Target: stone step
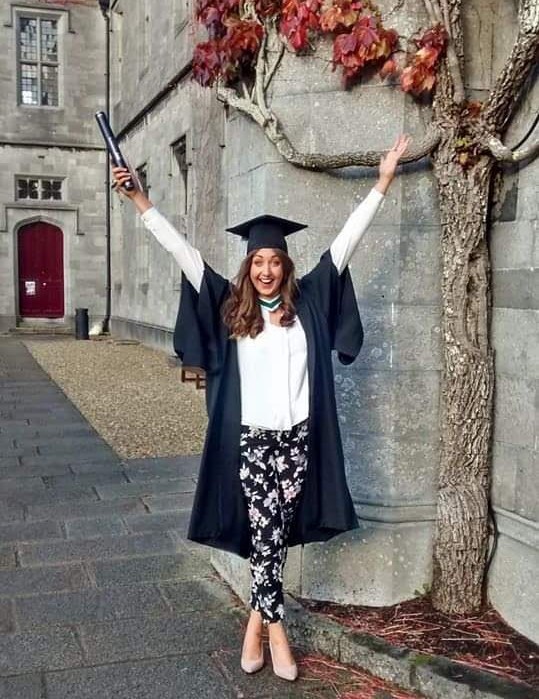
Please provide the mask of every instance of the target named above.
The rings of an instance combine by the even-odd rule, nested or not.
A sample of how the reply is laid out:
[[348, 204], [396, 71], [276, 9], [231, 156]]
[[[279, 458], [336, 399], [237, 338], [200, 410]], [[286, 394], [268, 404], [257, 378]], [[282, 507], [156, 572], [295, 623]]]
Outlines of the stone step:
[[146, 507], [140, 499], [137, 497], [117, 500], [115, 499], [104, 501], [96, 500], [92, 502], [68, 502], [49, 504], [39, 504], [29, 505], [26, 509], [26, 516], [27, 520], [43, 519], [49, 519], [64, 520], [86, 518], [98, 518], [109, 515], [117, 515], [143, 513], [147, 511]]
[[96, 435], [88, 433], [87, 435], [72, 437], [70, 434], [63, 437], [36, 437], [32, 439], [28, 439], [21, 440], [11, 439], [11, 447], [7, 441], [4, 451], [2, 452], [4, 456], [59, 456], [79, 453], [95, 449], [107, 451], [114, 457], [116, 456], [114, 450], [102, 439]]
[[112, 463], [118, 463], [119, 459], [109, 448], [94, 447], [83, 450], [85, 452], [68, 452], [52, 455], [47, 455], [25, 456], [19, 458], [22, 465], [29, 466], [64, 464], [68, 465], [99, 461], [100, 462], [110, 461]]
[[0, 401], [0, 413], [10, 412], [33, 414], [38, 414], [50, 412], [55, 412], [72, 411], [71, 407], [66, 405], [66, 401], [65, 397], [57, 395], [53, 397], [39, 396], [30, 396], [24, 397], [15, 395], [9, 398], [5, 396]]
[[46, 486], [42, 478], [38, 477], [33, 477], [15, 478], [11, 477], [7, 478], [2, 477], [4, 469], [0, 470], [0, 497], [5, 498], [15, 494], [19, 494], [23, 496], [26, 494], [33, 494], [37, 492], [46, 492]]
[[29, 466], [17, 464], [15, 465], [0, 467], [0, 483], [2, 478], [29, 478], [34, 477], [57, 476], [120, 473], [124, 472], [122, 463], [116, 459], [108, 462], [93, 462], [78, 464], [58, 463], [53, 461], [47, 460], [44, 465], [40, 463], [33, 466]]
[[96, 490], [100, 499], [105, 500], [114, 498], [131, 497], [138, 497], [160, 493], [187, 493], [194, 492], [195, 488], [195, 480], [191, 478], [180, 478], [178, 479], [156, 479], [145, 482], [137, 483], [130, 483], [115, 485], [97, 485]]
[[98, 539], [68, 540], [64, 541], [41, 543], [25, 543], [18, 546], [19, 560], [22, 567], [52, 565], [59, 563], [100, 559], [123, 558], [144, 555], [151, 553], [175, 553], [179, 545], [168, 533], [156, 532], [143, 533], [120, 536], [105, 536]]
[[[47, 699], [111, 699], [154, 699], [157, 687], [159, 699], [233, 699], [240, 695], [228, 686], [211, 657], [199, 654], [194, 657], [190, 655], [105, 665], [88, 668], [80, 668], [44, 674], [44, 681]], [[4, 694], [14, 699], [42, 699], [42, 695], [30, 693], [36, 685], [33, 675], [26, 675], [21, 681], [25, 683], [21, 694]], [[264, 699], [272, 695], [264, 693]], [[242, 693], [241, 696], [253, 696]], [[321, 694], [318, 699], [324, 699]]]
[[54, 670], [80, 666], [83, 662], [83, 655], [81, 647], [73, 630], [65, 628], [53, 628], [39, 633], [13, 633], [0, 635], [0, 676], [26, 673], [43, 669]]
[[64, 532], [59, 522], [51, 520], [42, 520], [33, 522], [16, 522], [0, 525], [0, 541], [3, 543], [18, 543], [44, 540], [48, 541], [58, 539], [65, 540]]
[[22, 407], [19, 405], [10, 409], [0, 407], [0, 419], [16, 420], [25, 419], [35, 423], [38, 420], [44, 420], [48, 422], [57, 421], [61, 419], [67, 422], [81, 419], [80, 413], [74, 408], [64, 403], [56, 407], [54, 406], [50, 408], [46, 405], [33, 407]]
[[48, 476], [43, 478], [46, 485], [52, 489], [57, 490], [76, 489], [82, 487], [99, 486], [111, 484], [116, 484], [129, 483], [122, 470], [109, 472], [104, 471], [95, 473]]
[[72, 563], [64, 565], [29, 568], [17, 568], [0, 570], [0, 597], [15, 597], [53, 592], [71, 591], [91, 587], [91, 582], [81, 563]]
[[83, 488], [81, 489], [67, 489], [59, 490], [45, 489], [44, 491], [28, 492], [17, 491], [4, 496], [0, 492], [0, 512], [5, 505], [14, 506], [49, 505], [57, 505], [63, 502], [70, 501], [97, 501], [98, 499], [94, 488]]
[[65, 521], [67, 538], [71, 540], [80, 539], [93, 539], [105, 536], [121, 536], [131, 533], [126, 525], [120, 517], [116, 516], [105, 516], [107, 517], [84, 518], [79, 518]]
[[209, 561], [208, 552], [199, 550], [195, 552], [190, 551], [186, 548], [181, 548], [178, 552], [171, 555], [164, 554], [160, 555], [152, 554], [135, 558], [129, 558], [110, 560], [96, 560], [86, 564], [98, 587], [104, 587], [114, 585], [128, 585], [137, 582], [155, 582], [189, 580], [205, 577], [215, 577], [215, 572]]
[[0, 523], [4, 524], [5, 523], [24, 519], [24, 506], [19, 504], [13, 504], [9, 502], [4, 501], [0, 501]]
[[194, 494], [192, 493], [179, 493], [156, 495], [142, 496], [143, 502], [152, 514], [180, 510], [191, 509], [193, 501]]
[[138, 532], [161, 531], [176, 530], [181, 537], [186, 535], [190, 517], [190, 509], [181, 511], [152, 514], [130, 515], [122, 517], [130, 532]]
[[47, 466], [43, 466], [39, 465], [35, 466], [25, 466], [19, 465], [8, 467], [0, 468], [0, 494], [2, 491], [1, 483], [3, 478], [21, 478], [19, 479], [48, 476], [55, 476], [73, 474], [69, 466], [64, 464], [52, 464]]
[[18, 631], [37, 630], [41, 627], [49, 625], [68, 625], [125, 618], [170, 616], [172, 605], [167, 602], [155, 584], [139, 585], [93, 589], [85, 589], [73, 592], [56, 592], [16, 598], [14, 605]]
[[79, 627], [82, 643], [85, 649], [88, 663], [93, 665], [113, 662], [194, 653], [208, 653], [229, 648], [237, 648], [241, 642], [242, 636], [239, 620], [233, 613], [185, 613], [179, 617], [154, 619], [150, 618], [118, 620], [99, 623], [86, 623]]
[[12, 699], [43, 699], [43, 693], [44, 679], [41, 673], [35, 672], [36, 673], [25, 674], [2, 678], [0, 676], [0, 697]]
[[145, 482], [155, 479], [175, 479], [181, 477], [193, 477], [198, 474], [200, 461], [200, 456], [195, 457], [178, 457], [174, 459], [154, 459], [147, 464], [133, 465], [131, 460], [125, 461], [125, 472], [131, 482]]
[[16, 567], [16, 547], [11, 545], [4, 545], [0, 547], [0, 571], [7, 569], [12, 569]]
[[26, 444], [26, 440], [36, 441], [38, 444], [37, 438], [47, 438], [60, 439], [66, 436], [83, 436], [87, 435], [99, 437], [94, 429], [91, 425], [79, 422], [66, 425], [55, 425], [36, 427], [25, 422], [24, 424], [14, 427], [7, 431], [0, 426], [0, 435], [10, 435], [15, 439], [18, 445], [23, 446]]
[[69, 454], [77, 454], [89, 452], [102, 452], [111, 456], [116, 456], [114, 450], [102, 439], [92, 435], [85, 437], [75, 437], [67, 436], [59, 440], [50, 439], [48, 440], [40, 440], [37, 444], [40, 454], [46, 456]]
[[[128, 585], [93, 589], [89, 588], [71, 591], [40, 593], [29, 596], [17, 596], [12, 606], [10, 622], [10, 632], [38, 631], [49, 625], [62, 626], [85, 623], [96, 623], [119, 619], [140, 619], [140, 617], [166, 617], [195, 612], [218, 611], [222, 609], [236, 607], [239, 603], [224, 583], [217, 579], [202, 578], [195, 580], [162, 582], [158, 585], [154, 583]], [[5, 621], [7, 628], [8, 618], [6, 614]]]
[[126, 472], [122, 462], [116, 459], [106, 459], [108, 460], [94, 462], [94, 461], [78, 463], [71, 463], [69, 466], [71, 472], [81, 475], [93, 473], [103, 473], [120, 472], [118, 471]]

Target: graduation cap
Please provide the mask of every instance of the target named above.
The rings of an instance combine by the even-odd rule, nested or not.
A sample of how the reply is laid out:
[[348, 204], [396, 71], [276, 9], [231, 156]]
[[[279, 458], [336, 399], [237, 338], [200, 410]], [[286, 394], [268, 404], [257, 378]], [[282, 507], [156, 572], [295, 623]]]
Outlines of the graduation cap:
[[272, 215], [261, 215], [225, 230], [241, 236], [244, 239], [248, 240], [247, 255], [254, 250], [262, 248], [276, 248], [288, 252], [285, 236], [286, 236], [307, 227], [307, 225], [299, 223]]

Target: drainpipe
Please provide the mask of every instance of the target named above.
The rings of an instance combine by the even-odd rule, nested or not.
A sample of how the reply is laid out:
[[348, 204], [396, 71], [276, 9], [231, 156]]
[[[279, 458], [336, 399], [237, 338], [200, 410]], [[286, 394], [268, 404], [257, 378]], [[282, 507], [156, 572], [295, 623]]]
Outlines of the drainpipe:
[[[110, 328], [111, 306], [111, 178], [110, 167], [107, 154], [105, 166], [106, 171], [105, 176], [106, 198], [106, 306], [105, 315], [102, 326], [102, 333], [108, 333]], [[105, 22], [106, 43], [105, 54], [106, 63], [105, 70], [105, 110], [110, 120], [110, 25], [109, 0], [98, 0]]]

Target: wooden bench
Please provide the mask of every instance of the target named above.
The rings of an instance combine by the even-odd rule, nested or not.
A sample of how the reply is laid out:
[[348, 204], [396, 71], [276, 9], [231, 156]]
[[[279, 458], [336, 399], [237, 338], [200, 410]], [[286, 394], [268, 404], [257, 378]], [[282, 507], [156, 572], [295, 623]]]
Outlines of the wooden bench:
[[194, 382], [196, 389], [206, 389], [206, 381], [205, 374], [204, 370], [198, 367], [193, 367], [181, 366], [181, 382]]

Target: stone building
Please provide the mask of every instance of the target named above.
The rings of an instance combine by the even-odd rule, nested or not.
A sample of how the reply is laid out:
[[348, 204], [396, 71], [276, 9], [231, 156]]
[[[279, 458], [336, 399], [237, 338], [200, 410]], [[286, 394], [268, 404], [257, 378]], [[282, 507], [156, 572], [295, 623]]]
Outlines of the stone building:
[[105, 193], [104, 189], [105, 157], [92, 114], [105, 104], [105, 25], [97, 4], [91, 0], [75, 3], [19, 0], [3, 0], [0, 4], [0, 78], [2, 86], [0, 115], [0, 331], [30, 322], [69, 326], [76, 307], [89, 307], [96, 317], [104, 315], [106, 288]]

